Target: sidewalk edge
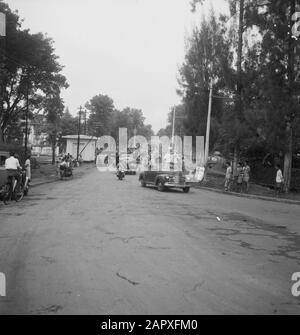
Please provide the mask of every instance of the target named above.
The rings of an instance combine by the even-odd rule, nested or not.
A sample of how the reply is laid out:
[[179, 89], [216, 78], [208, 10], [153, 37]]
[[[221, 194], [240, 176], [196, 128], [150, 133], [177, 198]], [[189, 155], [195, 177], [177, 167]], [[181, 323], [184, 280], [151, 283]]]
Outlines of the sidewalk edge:
[[300, 201], [296, 200], [292, 200], [283, 198], [278, 198], [262, 196], [258, 195], [241, 193], [231, 192], [226, 192], [222, 190], [208, 187], [202, 186], [200, 185], [198, 186], [199, 185], [193, 187], [193, 188], [205, 190], [228, 195], [232, 195], [237, 197], [241, 197], [245, 198], [262, 200], [276, 202], [283, 203], [300, 205]]

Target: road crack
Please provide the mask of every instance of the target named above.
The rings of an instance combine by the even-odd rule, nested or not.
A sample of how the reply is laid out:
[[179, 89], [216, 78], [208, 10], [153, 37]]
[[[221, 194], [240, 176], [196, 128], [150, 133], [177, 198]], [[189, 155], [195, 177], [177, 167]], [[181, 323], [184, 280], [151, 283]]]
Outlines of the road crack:
[[130, 284], [135, 286], [140, 284], [141, 283], [137, 282], [131, 280], [124, 276], [119, 273], [119, 272], [120, 271], [116, 272], [116, 275], [120, 278], [124, 280], [125, 280], [130, 283]]
[[133, 236], [129, 237], [113, 237], [108, 239], [111, 240], [120, 240], [124, 243], [128, 243], [130, 240], [135, 239], [142, 239], [145, 237], [141, 236]]

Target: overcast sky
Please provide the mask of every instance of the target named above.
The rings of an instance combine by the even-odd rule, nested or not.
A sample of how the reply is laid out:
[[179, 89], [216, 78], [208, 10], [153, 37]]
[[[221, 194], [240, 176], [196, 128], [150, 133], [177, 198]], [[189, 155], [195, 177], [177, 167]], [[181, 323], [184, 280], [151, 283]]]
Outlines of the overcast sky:
[[190, 0], [9, 0], [5, 0], [13, 10], [18, 9], [20, 17], [25, 19], [23, 27], [30, 28], [32, 33], [39, 32], [47, 33], [55, 42], [56, 54], [60, 57], [60, 61], [65, 67], [63, 72], [71, 86], [61, 94], [72, 115], [76, 113], [80, 105], [83, 105], [96, 94], [108, 94], [114, 101], [115, 107], [121, 110], [126, 107], [138, 108], [142, 110], [146, 118], [146, 122], [152, 124], [154, 131], [166, 126], [167, 114], [173, 105], [180, 103], [180, 98], [176, 95], [178, 69], [184, 58], [184, 40], [193, 27], [200, 19], [202, 12], [208, 13], [211, 3], [216, 12], [227, 12], [227, 6], [224, 0], [206, 0], [207, 4], [198, 8], [197, 15], [190, 12]]

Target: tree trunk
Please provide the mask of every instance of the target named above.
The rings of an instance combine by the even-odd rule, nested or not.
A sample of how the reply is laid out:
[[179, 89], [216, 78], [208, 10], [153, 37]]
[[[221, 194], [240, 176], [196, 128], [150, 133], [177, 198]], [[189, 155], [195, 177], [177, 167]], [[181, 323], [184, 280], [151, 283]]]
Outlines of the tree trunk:
[[[0, 114], [3, 119], [4, 115], [4, 105], [5, 83], [4, 79], [5, 75], [5, 59], [6, 41], [6, 37], [0, 36]], [[4, 136], [3, 131], [1, 127], [1, 121], [0, 124], [0, 144], [4, 143]]]
[[53, 135], [52, 144], [52, 165], [56, 164], [55, 163], [56, 143], [57, 132], [55, 131]]
[[[293, 145], [293, 136], [292, 125], [294, 117], [293, 112], [294, 107], [292, 103], [289, 109], [289, 114], [287, 115], [286, 130], [286, 145], [284, 157], [284, 190], [287, 194], [290, 190], [291, 178], [292, 163]], [[287, 67], [289, 86], [289, 94], [292, 102], [294, 95], [294, 87], [295, 77], [294, 73], [295, 55], [294, 47], [295, 41], [290, 35], [288, 42], [288, 69]], [[292, 17], [296, 9], [296, 0], [290, 0], [290, 6], [289, 21], [291, 28], [293, 22]]]
[[4, 136], [1, 126], [0, 128], [0, 144], [3, 144], [4, 142]]
[[240, 149], [238, 144], [236, 144], [234, 148], [233, 164], [232, 169], [233, 173], [233, 177], [236, 177], [237, 173], [237, 166], [239, 158], [239, 153]]
[[[242, 63], [243, 43], [244, 21], [244, 0], [240, 0], [239, 17], [238, 41], [237, 60], [237, 88], [238, 102], [236, 108], [237, 115], [236, 116], [239, 121], [242, 122], [243, 117], [242, 94]], [[234, 149], [233, 170], [233, 176], [236, 176], [237, 171], [237, 167], [240, 151], [240, 147], [238, 142], [238, 138], [237, 137], [237, 142], [235, 145]]]
[[290, 124], [291, 123], [288, 123], [286, 129], [286, 149], [284, 155], [284, 170], [283, 174], [284, 180], [284, 193], [288, 193], [290, 189], [291, 179], [292, 162], [293, 144], [292, 128]]

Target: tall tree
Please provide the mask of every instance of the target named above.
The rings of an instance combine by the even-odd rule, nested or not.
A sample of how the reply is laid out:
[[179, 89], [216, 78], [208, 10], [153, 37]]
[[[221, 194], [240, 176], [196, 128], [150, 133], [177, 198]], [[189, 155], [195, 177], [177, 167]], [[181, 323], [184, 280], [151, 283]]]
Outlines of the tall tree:
[[0, 111], [0, 141], [6, 140], [8, 127], [20, 117], [26, 108], [27, 94], [29, 103], [32, 109], [42, 109], [42, 103], [43, 99], [59, 90], [68, 86], [66, 79], [61, 73], [63, 67], [59, 64], [58, 59], [54, 52], [53, 40], [40, 33], [36, 34], [32, 34], [27, 30], [22, 30], [21, 24], [21, 20], [16, 12], [12, 12], [7, 4], [0, 2], [0, 11], [6, 14], [7, 29], [5, 59], [4, 68], [1, 73], [3, 88], [4, 86], [3, 99], [3, 107]]
[[60, 123], [61, 125], [60, 129], [61, 133], [62, 136], [67, 135], [72, 135], [77, 134], [78, 128], [78, 117], [74, 117], [70, 112], [68, 107], [67, 107], [62, 115]]
[[135, 135], [143, 136], [149, 140], [153, 133], [151, 125], [145, 124], [145, 118], [141, 110], [133, 108], [128, 107], [120, 111], [115, 110], [113, 121], [113, 127], [112, 134], [116, 139], [118, 136], [118, 129], [122, 127], [127, 129], [128, 137], [130, 138]]
[[254, 82], [260, 89], [258, 97], [260, 102], [256, 107], [264, 112], [266, 121], [263, 128], [267, 138], [267, 143], [270, 149], [284, 152], [284, 188], [286, 192], [290, 189], [292, 162], [293, 144], [298, 121], [297, 112], [299, 115], [299, 104], [298, 97], [300, 94], [300, 83], [296, 81], [296, 72], [300, 67], [300, 46], [296, 39], [292, 37], [291, 27], [293, 26], [292, 16], [296, 9], [296, 0], [278, 0], [276, 1], [269, 1], [258, 10], [254, 8], [249, 13], [249, 20], [258, 27], [261, 37], [260, 64], [257, 77], [255, 78]]
[[185, 106], [184, 104], [179, 104], [181, 105], [174, 106], [170, 112], [168, 114], [167, 121], [167, 125], [166, 127], [159, 130], [157, 134], [159, 136], [167, 136], [171, 137], [172, 135], [173, 117], [174, 109], [175, 111], [175, 115], [174, 134], [177, 136], [184, 136], [186, 133], [187, 115], [186, 111]]
[[58, 136], [60, 130], [61, 124], [61, 118], [63, 113], [64, 107], [63, 101], [60, 96], [58, 92], [55, 94], [47, 97], [44, 102], [44, 113], [46, 117], [46, 121], [47, 121], [45, 130], [48, 134], [48, 139], [51, 145], [52, 149], [52, 164], [55, 164], [55, 152], [57, 144]]
[[86, 107], [90, 112], [88, 123], [88, 127], [91, 132], [96, 136], [111, 135], [113, 118], [113, 114], [115, 109], [113, 101], [109, 96], [100, 94], [93, 97], [90, 101], [86, 103]]
[[227, 31], [224, 16], [218, 21], [212, 11], [209, 20], [203, 18], [199, 28], [195, 28], [187, 43], [188, 46], [185, 61], [180, 69], [179, 76], [180, 74], [179, 82], [180, 88], [178, 91], [182, 98], [186, 115], [184, 123], [184, 131], [189, 135], [204, 135], [206, 130], [206, 126], [209, 95], [209, 86], [212, 75], [214, 79], [213, 90], [214, 94], [213, 99], [210, 149], [214, 148], [218, 143], [219, 139], [220, 123], [222, 118], [224, 101], [220, 98], [230, 95], [234, 89], [234, 72], [232, 68], [233, 56], [231, 49], [231, 40], [226, 38]]

